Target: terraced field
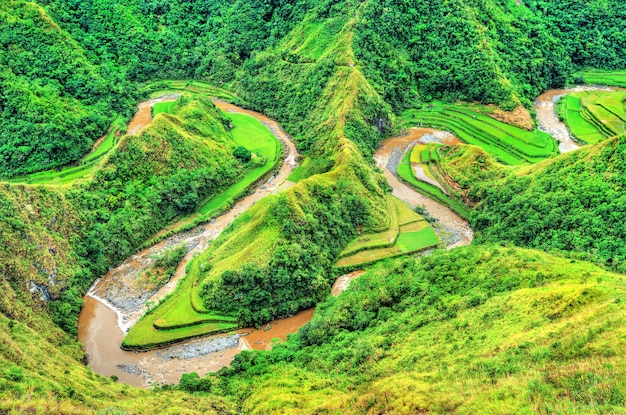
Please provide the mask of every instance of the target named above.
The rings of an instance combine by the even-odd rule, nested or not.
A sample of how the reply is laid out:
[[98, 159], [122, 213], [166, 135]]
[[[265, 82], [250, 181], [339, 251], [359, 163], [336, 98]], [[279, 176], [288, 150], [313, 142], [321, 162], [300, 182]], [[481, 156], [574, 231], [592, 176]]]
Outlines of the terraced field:
[[161, 102], [157, 103], [153, 106], [152, 113], [153, 117], [161, 113], [169, 114], [173, 114], [175, 106], [176, 106], [176, 101], [171, 101], [167, 102]]
[[390, 221], [389, 228], [382, 232], [361, 235], [350, 243], [339, 255], [339, 259], [335, 265], [338, 268], [348, 269], [373, 263], [382, 259], [417, 252], [438, 245], [441, 241], [432, 228], [424, 218], [413, 211], [403, 201], [389, 195], [388, 202]]
[[403, 126], [426, 126], [438, 128], [449, 131], [466, 143], [479, 146], [505, 164], [514, 165], [537, 162], [558, 154], [558, 145], [551, 136], [539, 131], [528, 131], [503, 123], [485, 115], [460, 106], [450, 105], [432, 105], [424, 109], [418, 110], [414, 109], [406, 111], [400, 119]]
[[190, 80], [163, 80], [146, 85], [144, 89], [148, 91], [157, 91], [152, 93], [152, 95], [162, 94], [163, 91], [178, 92], [185, 91], [193, 93], [199, 93], [208, 96], [217, 98], [231, 103], [236, 105], [241, 104], [242, 100], [237, 95], [233, 93], [206, 83], [200, 81]]
[[622, 71], [600, 72], [595, 71], [593, 72], [584, 72], [581, 74], [583, 82], [587, 84], [598, 85], [609, 85], [613, 86], [626, 87], [626, 71]]
[[205, 313], [197, 311], [193, 306], [191, 300], [191, 292], [196, 280], [191, 276], [187, 276], [172, 295], [166, 298], [158, 308], [148, 313], [136, 324], [132, 328], [123, 340], [122, 347], [129, 350], [143, 350], [166, 345], [171, 343], [212, 333], [226, 332], [237, 328], [236, 317], [214, 313]]
[[569, 94], [558, 103], [557, 110], [559, 117], [563, 119], [573, 137], [582, 144], [595, 144], [605, 139], [626, 134], [626, 91], [583, 91]]
[[[416, 178], [412, 166], [412, 160], [422, 160], [422, 154], [424, 151], [422, 147], [415, 146], [414, 151], [405, 153], [406, 154], [398, 166], [396, 172], [400, 180], [414, 187], [417, 191], [430, 198], [446, 206], [465, 219], [469, 216], [469, 212], [466, 206], [452, 198], [448, 195], [439, 187]], [[432, 146], [428, 156], [430, 161], [435, 157], [440, 157], [436, 147]], [[433, 175], [428, 166], [429, 163], [422, 164], [425, 173], [435, 180]], [[432, 155], [433, 152], [437, 154], [436, 156]]]

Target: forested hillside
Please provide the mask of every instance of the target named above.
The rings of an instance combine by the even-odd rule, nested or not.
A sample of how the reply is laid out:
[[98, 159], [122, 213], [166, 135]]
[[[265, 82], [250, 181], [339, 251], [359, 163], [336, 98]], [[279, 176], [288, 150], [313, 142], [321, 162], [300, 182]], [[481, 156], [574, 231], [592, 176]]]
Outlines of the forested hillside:
[[[496, 167], [471, 171], [466, 168], [457, 170], [450, 168], [453, 177], [467, 187], [469, 201], [476, 206], [471, 215], [472, 226], [477, 230], [477, 241], [508, 241], [521, 246], [527, 246], [547, 250], [562, 250], [576, 252], [580, 257], [599, 261], [621, 272], [625, 272], [624, 263], [626, 256], [624, 242], [626, 235], [624, 207], [626, 194], [624, 181], [626, 137], [622, 136], [572, 153], [563, 155], [554, 160], [531, 169], [527, 168], [506, 174], [498, 174]], [[445, 163], [469, 165], [466, 159], [470, 153], [461, 151], [454, 155]]]
[[112, 65], [98, 66], [86, 54], [83, 46], [73, 38], [45, 13], [43, 9], [33, 3], [18, 1], [2, 1], [0, 7], [0, 177], [7, 177], [54, 167], [75, 161], [91, 149], [93, 142], [107, 131], [116, 114], [129, 115], [136, 96], [136, 89], [126, 82], [124, 72]]
[[[0, 183], [0, 363], [0, 411], [52, 413], [148, 413], [156, 407], [170, 413], [278, 412], [437, 413], [618, 413], [624, 406], [623, 277], [577, 259], [589, 259], [616, 272], [624, 272], [624, 136], [531, 166], [505, 168], [483, 152], [455, 146], [441, 162], [467, 207], [477, 234], [476, 246], [414, 258], [390, 260], [374, 268], [343, 295], [320, 304], [315, 319], [284, 345], [264, 353], [241, 353], [231, 369], [178, 387], [200, 395], [158, 389], [141, 391], [116, 384], [90, 371], [73, 336], [84, 293], [97, 278], [179, 217], [194, 213], [207, 199], [244, 177], [254, 164], [235, 155], [230, 122], [207, 97], [187, 93], [136, 135], [123, 135], [94, 171], [69, 184]], [[332, 267], [343, 248], [361, 232], [373, 232], [388, 223], [388, 184], [371, 157], [382, 138], [400, 130], [395, 121], [406, 109], [459, 101], [494, 104], [507, 111], [522, 105], [532, 112], [532, 100], [545, 89], [564, 86], [581, 68], [617, 69], [626, 67], [625, 6], [619, 0], [584, 1], [453, 0], [445, 2], [370, 0], [238, 0], [234, 1], [0, 0], [0, 179], [75, 164], [115, 124], [125, 125], [139, 101], [158, 89], [152, 81], [178, 79], [207, 81], [237, 96], [238, 103], [275, 118], [296, 141], [303, 158], [286, 191], [260, 199], [188, 266], [196, 308], [235, 315], [240, 325], [260, 325], [325, 300], [338, 271]], [[515, 248], [510, 244], [560, 252], [558, 256]]]

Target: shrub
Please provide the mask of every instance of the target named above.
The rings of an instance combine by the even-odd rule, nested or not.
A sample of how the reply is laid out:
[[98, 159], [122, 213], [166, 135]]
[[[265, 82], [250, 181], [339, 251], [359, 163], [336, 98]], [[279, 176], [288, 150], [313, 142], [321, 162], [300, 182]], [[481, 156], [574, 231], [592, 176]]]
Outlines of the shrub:
[[244, 162], [249, 162], [252, 156], [251, 152], [243, 146], [239, 146], [233, 151], [233, 155], [240, 160]]

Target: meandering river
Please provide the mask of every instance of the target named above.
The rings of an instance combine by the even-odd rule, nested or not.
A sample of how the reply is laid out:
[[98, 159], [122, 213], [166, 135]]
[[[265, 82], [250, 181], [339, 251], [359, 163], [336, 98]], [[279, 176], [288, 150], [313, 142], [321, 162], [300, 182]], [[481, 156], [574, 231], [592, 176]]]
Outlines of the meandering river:
[[[291, 185], [286, 179], [296, 165], [298, 155], [296, 147], [276, 122], [258, 113], [216, 100], [215, 104], [226, 112], [241, 112], [253, 116], [266, 125], [285, 147], [285, 158], [279, 171], [266, 182], [257, 185], [254, 193], [237, 202], [232, 209], [209, 223], [166, 239], [130, 257], [108, 272], [93, 285], [85, 297], [85, 302], [79, 318], [78, 339], [82, 342], [89, 357], [89, 365], [97, 372], [107, 376], [116, 375], [122, 382], [137, 386], [148, 386], [155, 382], [160, 384], [179, 382], [181, 373], [194, 371], [200, 374], [216, 370], [232, 361], [233, 356], [244, 348], [253, 347], [264, 340], [259, 334], [251, 346], [240, 340], [243, 334], [254, 330], [241, 331], [233, 335], [219, 335], [182, 343], [165, 349], [139, 353], [123, 351], [119, 348], [125, 332], [145, 313], [147, 301], [155, 303], [173, 290], [184, 273], [186, 265], [196, 252], [200, 252], [208, 247], [209, 241], [213, 239], [240, 214], [266, 195], [285, 188]], [[142, 272], [151, 266], [156, 255], [169, 247], [185, 243], [188, 251], [168, 283], [156, 292], [145, 292], [137, 282]], [[152, 121], [150, 108], [156, 103], [177, 98], [168, 96], [142, 103], [129, 125], [129, 134], [135, 134]], [[273, 337], [284, 338], [287, 330], [272, 329], [265, 331], [266, 343]], [[275, 322], [276, 328], [289, 326], [289, 322]], [[293, 319], [302, 321], [302, 316], [298, 314]]]
[[[279, 172], [266, 183], [258, 184], [254, 193], [240, 201], [228, 212], [212, 221], [193, 230], [172, 236], [132, 256], [100, 278], [89, 291], [79, 318], [79, 337], [89, 357], [89, 365], [98, 373], [109, 376], [116, 375], [122, 382], [137, 386], [146, 386], [178, 382], [183, 373], [196, 372], [202, 376], [229, 364], [237, 353], [246, 349], [266, 349], [271, 347], [271, 339], [278, 338], [284, 340], [289, 333], [293, 333], [313, 317], [314, 308], [303, 311], [290, 318], [273, 321], [259, 329], [243, 329], [233, 333], [208, 336], [160, 349], [144, 352], [127, 352], [119, 347], [126, 331], [146, 310], [146, 302], [155, 302], [172, 291], [185, 272], [186, 263], [197, 253], [207, 248], [209, 241], [213, 239], [240, 214], [266, 195], [293, 185], [285, 179], [296, 165], [297, 151], [293, 143], [274, 121], [258, 113], [216, 100], [216, 105], [228, 112], [244, 112], [260, 120], [284, 143], [286, 155]], [[443, 226], [449, 235], [448, 249], [472, 243], [473, 233], [468, 223], [446, 207], [424, 196], [398, 180], [394, 173], [402, 154], [412, 143], [437, 141], [443, 144], [453, 145], [459, 142], [452, 134], [428, 128], [413, 128], [408, 135], [384, 140], [374, 155], [375, 162], [383, 171], [396, 196], [413, 206], [420, 205]], [[170, 247], [182, 243], [187, 246], [188, 253], [181, 262], [171, 280], [156, 292], [145, 292], [136, 282], [139, 275], [152, 264], [153, 256]], [[138, 112], [129, 125], [129, 133], [136, 133], [151, 122], [150, 108], [158, 99], [140, 105]], [[349, 285], [350, 281], [362, 275], [363, 270], [340, 276], [333, 287], [331, 295], [337, 295]]]

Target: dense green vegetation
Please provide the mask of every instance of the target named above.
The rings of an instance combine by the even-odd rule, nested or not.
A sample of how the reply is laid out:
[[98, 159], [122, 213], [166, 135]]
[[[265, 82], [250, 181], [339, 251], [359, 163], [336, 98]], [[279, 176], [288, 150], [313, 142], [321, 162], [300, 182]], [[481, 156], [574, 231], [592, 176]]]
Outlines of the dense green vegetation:
[[76, 161], [89, 151], [97, 138], [104, 135], [118, 113], [128, 117], [136, 96], [133, 88], [116, 68], [100, 66], [86, 54], [81, 44], [69, 36], [34, 3], [22, 1], [3, 1], [0, 5], [0, 87], [2, 99], [0, 106], [0, 177], [8, 177], [50, 168]]
[[560, 118], [564, 120], [571, 134], [575, 139], [583, 144], [594, 144], [604, 139], [621, 135], [626, 133], [626, 93], [622, 91], [589, 91], [572, 93], [560, 100], [556, 108]]
[[246, 413], [434, 413], [486, 414], [503, 411], [522, 414], [574, 413], [623, 413], [626, 379], [624, 360], [624, 278], [587, 263], [525, 249], [484, 246], [458, 248], [448, 252], [439, 252], [419, 260], [411, 258], [388, 260], [374, 267], [358, 279], [339, 297], [330, 297], [317, 307], [314, 319], [285, 343], [268, 352], [240, 353], [230, 367], [210, 378], [213, 392], [233, 394]]
[[624, 44], [624, 35], [626, 27], [626, 5], [619, 0], [596, 1], [574, 0], [566, 0], [555, 3], [548, 0], [530, 0], [524, 2], [525, 6], [537, 14], [542, 20], [547, 30], [559, 40], [573, 64], [583, 68], [624, 69], [626, 61], [626, 51], [622, 48], [614, 46]]
[[[476, 241], [508, 241], [516, 244], [548, 250], [561, 250], [574, 251], [581, 257], [600, 261], [620, 271], [624, 271], [626, 252], [623, 242], [625, 237], [623, 210], [624, 198], [624, 163], [626, 147], [626, 136], [621, 136], [561, 156], [550, 162], [518, 170], [504, 171], [488, 160], [482, 163], [482, 167], [471, 170], [467, 166], [479, 164], [468, 161], [486, 157], [461, 151], [451, 153], [444, 163], [448, 165], [448, 173], [466, 189], [468, 202], [476, 205], [470, 216], [471, 223], [476, 232]], [[464, 166], [456, 169], [455, 164]]]
[[[185, 286], [171, 297], [182, 296], [181, 307], [170, 308], [167, 301], [143, 319], [172, 329], [171, 341], [182, 337], [171, 327], [200, 315], [206, 324], [261, 324], [325, 300], [336, 273], [333, 266], [344, 248], [362, 231], [370, 235], [388, 226], [387, 185], [369, 158], [382, 136], [394, 130], [395, 115], [441, 99], [447, 107], [457, 100], [499, 104], [503, 109], [530, 107], [532, 98], [550, 86], [562, 86], [574, 72], [592, 67], [624, 70], [624, 5], [616, 0], [582, 1], [451, 0], [446, 2], [367, 0], [230, 1], [46, 0], [38, 2], [0, 1], [0, 178], [22, 176], [19, 183], [0, 184], [0, 364], [0, 411], [54, 413], [152, 413], [155, 407], [165, 412], [311, 412], [613, 413], [624, 407], [623, 305], [622, 278], [588, 264], [531, 251], [478, 246], [427, 257], [388, 260], [341, 297], [318, 307], [318, 318], [287, 344], [267, 353], [243, 353], [230, 369], [209, 380], [187, 375], [180, 389], [213, 395], [192, 397], [169, 391], [136, 391], [101, 378], [80, 364], [82, 354], [74, 341], [48, 320], [73, 333], [82, 295], [96, 278], [166, 226], [199, 210], [202, 204], [249, 174], [261, 157], [237, 157], [238, 143], [229, 132], [232, 123], [202, 95], [237, 101], [277, 119], [296, 140], [306, 160], [294, 174], [297, 185], [257, 203], [191, 263]], [[459, 184], [453, 195], [475, 208], [470, 215], [478, 242], [495, 241], [574, 252], [623, 270], [623, 137], [530, 167], [504, 168], [490, 154], [511, 165], [552, 157], [554, 142], [534, 133], [520, 133], [475, 114], [462, 114], [464, 129], [454, 129], [461, 139], [488, 147], [461, 146], [441, 149], [442, 160], [432, 164], [432, 175]], [[178, 91], [187, 94], [139, 135], [116, 138], [139, 100], [159, 91]], [[411, 251], [415, 238], [400, 235], [426, 231], [416, 222], [400, 225], [396, 241]], [[109, 131], [106, 146], [89, 153], [95, 140]], [[594, 78], [621, 83], [619, 72]]]
[[363, 63], [365, 75], [383, 91], [383, 97], [398, 110], [414, 107], [416, 101], [428, 102], [434, 99], [473, 101], [498, 104], [507, 109], [514, 109], [521, 101], [530, 107], [530, 100], [549, 87], [562, 85], [571, 70], [571, 62], [559, 37], [554, 36], [540, 16], [512, 1], [451, 1], [434, 3], [426, 0], [414, 1], [368, 1], [362, 11], [362, 18], [356, 28], [356, 57]]

